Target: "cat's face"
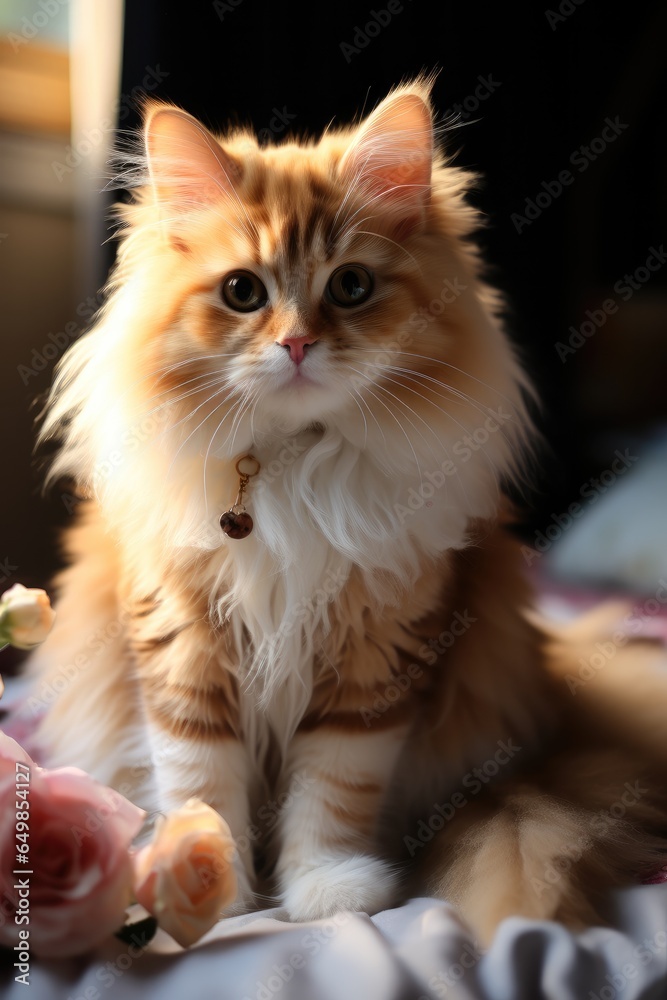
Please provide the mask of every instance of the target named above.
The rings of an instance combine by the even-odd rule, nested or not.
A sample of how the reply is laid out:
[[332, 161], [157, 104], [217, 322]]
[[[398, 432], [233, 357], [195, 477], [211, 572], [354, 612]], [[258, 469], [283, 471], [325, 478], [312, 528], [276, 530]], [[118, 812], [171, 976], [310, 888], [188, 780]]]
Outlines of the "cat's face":
[[187, 427], [206, 422], [214, 452], [234, 454], [238, 429], [243, 421], [259, 432], [275, 427], [290, 431], [338, 420], [368, 430], [369, 425], [411, 438], [439, 421], [436, 411], [451, 410], [453, 426], [476, 426], [497, 399], [491, 388], [506, 360], [489, 337], [471, 255], [460, 239], [471, 227], [472, 213], [462, 204], [465, 174], [443, 164], [433, 147], [433, 123], [424, 85], [397, 90], [359, 127], [325, 135], [320, 141], [260, 148], [249, 134], [237, 132], [219, 141], [186, 113], [162, 104], [148, 109], [145, 139], [152, 184], [127, 213], [133, 229], [123, 255], [143, 276], [143, 305], [147, 318], [138, 357], [151, 376], [141, 382], [150, 399], [175, 400]]
[[[252, 398], [260, 412], [289, 418], [290, 423], [311, 422], [342, 409], [356, 408], [354, 392], [376, 380], [381, 371], [373, 365], [391, 360], [380, 354], [391, 341], [398, 347], [397, 334], [427, 295], [410, 254], [395, 240], [394, 226], [380, 216], [369, 217], [367, 192], [350, 190], [331, 168], [334, 156], [288, 146], [268, 154], [258, 150], [245, 154], [243, 179], [234, 185], [240, 200], [226, 199], [200, 223], [201, 229], [192, 240], [189, 263], [209, 279], [206, 285], [186, 293], [182, 308], [182, 327], [192, 342], [189, 348], [212, 355], [222, 351], [232, 355], [211, 366], [223, 368]], [[184, 225], [180, 237], [188, 244], [188, 229]]]

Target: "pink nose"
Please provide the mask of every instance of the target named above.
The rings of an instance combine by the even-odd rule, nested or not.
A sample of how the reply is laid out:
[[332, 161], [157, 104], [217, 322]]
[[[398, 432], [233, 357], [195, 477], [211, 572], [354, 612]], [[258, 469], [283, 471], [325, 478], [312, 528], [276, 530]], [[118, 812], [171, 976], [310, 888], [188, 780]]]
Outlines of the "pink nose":
[[310, 345], [314, 344], [318, 338], [309, 336], [303, 336], [301, 337], [288, 337], [282, 338], [275, 342], [280, 346], [284, 347], [289, 351], [291, 359], [295, 364], [299, 365], [303, 360], [305, 356], [305, 348]]

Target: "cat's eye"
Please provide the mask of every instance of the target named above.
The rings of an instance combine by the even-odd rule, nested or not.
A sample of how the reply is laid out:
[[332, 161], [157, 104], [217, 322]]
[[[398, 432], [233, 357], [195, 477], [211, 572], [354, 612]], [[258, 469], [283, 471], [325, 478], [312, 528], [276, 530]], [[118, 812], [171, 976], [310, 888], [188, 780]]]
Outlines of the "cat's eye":
[[222, 297], [225, 303], [232, 309], [239, 312], [250, 312], [262, 308], [268, 300], [268, 293], [262, 281], [254, 273], [247, 271], [237, 271], [229, 274], [223, 280], [221, 290]]
[[360, 304], [368, 299], [373, 289], [373, 279], [371, 274], [365, 267], [355, 264], [343, 266], [335, 270], [331, 276], [327, 288], [328, 297], [339, 306], [352, 307]]

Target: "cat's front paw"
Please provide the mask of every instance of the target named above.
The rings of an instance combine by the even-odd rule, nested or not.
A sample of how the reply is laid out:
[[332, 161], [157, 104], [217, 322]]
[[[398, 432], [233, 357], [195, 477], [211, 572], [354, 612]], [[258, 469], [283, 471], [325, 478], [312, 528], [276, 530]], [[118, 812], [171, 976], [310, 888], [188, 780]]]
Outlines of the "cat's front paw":
[[291, 919], [295, 921], [307, 921], [329, 917], [340, 911], [361, 911], [372, 914], [390, 905], [396, 900], [397, 877], [387, 863], [375, 857], [359, 854], [353, 855], [331, 856], [283, 881], [284, 885], [282, 897]]

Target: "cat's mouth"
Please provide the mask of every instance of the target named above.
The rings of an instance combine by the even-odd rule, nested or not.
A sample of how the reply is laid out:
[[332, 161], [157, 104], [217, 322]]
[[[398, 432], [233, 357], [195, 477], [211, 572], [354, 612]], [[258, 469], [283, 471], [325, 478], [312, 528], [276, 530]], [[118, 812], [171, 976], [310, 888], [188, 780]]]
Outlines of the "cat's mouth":
[[267, 414], [270, 420], [286, 428], [302, 430], [314, 421], [320, 421], [323, 417], [330, 418], [343, 408], [346, 398], [337, 386], [325, 366], [316, 366], [320, 369], [313, 372], [308, 370], [311, 366], [293, 366], [293, 371], [274, 373], [259, 387], [259, 410]]
[[300, 365], [291, 373], [283, 384], [283, 388], [294, 390], [304, 389], [308, 387], [322, 387], [322, 383], [311, 374], [303, 371]]

